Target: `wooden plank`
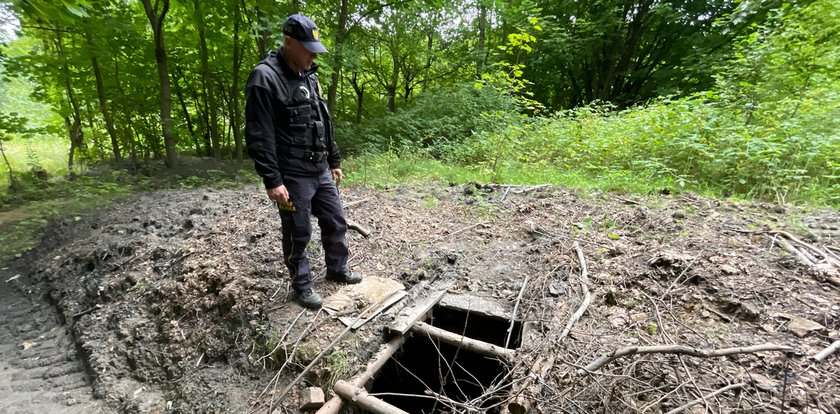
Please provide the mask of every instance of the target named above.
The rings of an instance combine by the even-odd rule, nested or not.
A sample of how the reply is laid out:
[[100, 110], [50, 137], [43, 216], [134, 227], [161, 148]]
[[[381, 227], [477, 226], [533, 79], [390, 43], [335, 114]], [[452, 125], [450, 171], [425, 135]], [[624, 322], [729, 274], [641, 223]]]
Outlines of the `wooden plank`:
[[388, 327], [388, 329], [397, 334], [404, 335], [416, 322], [426, 318], [430, 310], [439, 302], [446, 292], [446, 288], [433, 291], [427, 296], [421, 299], [415, 306], [403, 308]]
[[509, 362], [513, 360], [515, 356], [515, 351], [482, 341], [467, 337], [438, 328], [422, 322], [418, 322], [410, 329], [414, 332], [425, 335], [451, 345], [456, 346], [468, 351], [501, 359]]

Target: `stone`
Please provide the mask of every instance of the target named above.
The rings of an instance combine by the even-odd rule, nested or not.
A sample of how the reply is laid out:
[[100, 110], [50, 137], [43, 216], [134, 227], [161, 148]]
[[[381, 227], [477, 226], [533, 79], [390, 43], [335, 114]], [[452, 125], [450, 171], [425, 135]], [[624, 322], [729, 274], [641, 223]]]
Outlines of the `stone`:
[[760, 313], [759, 309], [755, 305], [742, 302], [736, 314], [743, 319], [749, 321], [755, 321], [759, 319]]
[[552, 283], [549, 287], [549, 291], [550, 295], [557, 297], [565, 294], [566, 290], [565, 286], [561, 283]]
[[804, 318], [798, 317], [792, 317], [789, 324], [788, 323], [787, 329], [799, 337], [805, 337], [809, 332], [822, 330], [826, 327], [820, 324]]
[[319, 387], [309, 387], [304, 389], [301, 396], [301, 410], [310, 410], [317, 409], [324, 405], [325, 401], [325, 396], [323, 390]]
[[759, 389], [768, 392], [774, 392], [778, 385], [779, 381], [774, 380], [765, 376], [761, 374], [755, 373], [751, 373], [750, 376], [751, 382]]

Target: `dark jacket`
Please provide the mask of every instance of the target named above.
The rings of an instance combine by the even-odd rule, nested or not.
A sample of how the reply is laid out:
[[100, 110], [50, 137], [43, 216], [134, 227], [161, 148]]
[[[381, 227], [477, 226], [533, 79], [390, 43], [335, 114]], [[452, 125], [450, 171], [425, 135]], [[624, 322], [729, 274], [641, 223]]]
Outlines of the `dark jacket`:
[[339, 168], [341, 159], [337, 144], [334, 139], [332, 122], [317, 82], [317, 65], [300, 75], [289, 68], [280, 50], [272, 53], [252, 70], [246, 85], [246, 145], [249, 156], [253, 159], [257, 173], [262, 177], [266, 188], [273, 188], [283, 184], [283, 175], [319, 175], [327, 168]]

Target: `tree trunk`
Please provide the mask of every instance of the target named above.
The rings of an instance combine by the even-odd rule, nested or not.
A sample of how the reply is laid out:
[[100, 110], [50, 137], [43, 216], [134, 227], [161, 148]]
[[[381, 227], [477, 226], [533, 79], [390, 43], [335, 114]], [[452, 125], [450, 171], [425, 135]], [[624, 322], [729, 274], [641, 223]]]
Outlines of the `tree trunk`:
[[2, 138], [0, 138], [0, 154], [2, 154], [4, 160], [9, 172], [9, 188], [13, 191], [17, 191], [17, 185], [13, 169], [9, 162], [4, 149], [2, 141]]
[[351, 84], [353, 88], [356, 95], [356, 108], [355, 121], [357, 124], [361, 122], [362, 119], [363, 105], [365, 86], [364, 82], [360, 83], [358, 82], [359, 72], [354, 72], [351, 80]]
[[208, 123], [208, 127], [211, 139], [212, 152], [214, 159], [220, 160], [221, 154], [218, 121], [218, 107], [214, 91], [214, 87], [209, 67], [209, 57], [206, 40], [206, 26], [204, 16], [202, 0], [193, 0], [195, 16], [195, 22], [199, 38], [199, 49], [201, 62], [202, 82], [204, 90], [205, 104], [206, 110], [209, 115]]
[[476, 77], [479, 79], [484, 72], [486, 61], [486, 39], [487, 17], [487, 6], [481, 4], [479, 5], [478, 28], [478, 41], [476, 55]]
[[79, 105], [72, 84], [72, 80], [66, 53], [62, 41], [61, 31], [56, 31], [56, 44], [57, 50], [62, 59], [62, 69], [67, 96], [71, 106], [73, 118], [72, 124], [65, 115], [65, 123], [68, 128], [71, 142], [70, 153], [68, 159], [68, 168], [72, 173], [74, 165], [74, 156], [75, 150], [84, 147], [83, 131], [81, 127], [81, 118]]
[[235, 155], [238, 160], [243, 160], [243, 152], [241, 124], [239, 101], [240, 90], [239, 81], [239, 74], [242, 63], [242, 45], [240, 45], [239, 35], [242, 16], [241, 9], [236, 0], [234, 0], [232, 6], [235, 10], [234, 17], [234, 25], [232, 82], [230, 96], [229, 115], [234, 137]]
[[173, 86], [180, 106], [186, 121], [189, 134], [194, 143], [195, 153], [197, 155], [201, 154], [201, 147], [200, 143], [196, 137], [193, 124], [192, 123], [192, 119], [188, 111], [186, 103], [184, 99], [182, 90], [179, 83], [177, 71], [172, 73]]
[[333, 70], [331, 77], [331, 82], [328, 89], [328, 97], [327, 101], [329, 112], [335, 114], [335, 110], [337, 98], [337, 92], [341, 77], [341, 73], [343, 68], [343, 53], [342, 46], [346, 39], [347, 33], [347, 25], [349, 4], [349, 0], [341, 0], [340, 7], [333, 52], [336, 54]]
[[268, 45], [270, 33], [266, 28], [268, 27], [265, 15], [259, 6], [260, 5], [255, 5], [254, 10], [256, 15], [257, 27], [257, 35], [255, 39], [259, 53], [260, 60], [261, 59], [265, 58], [268, 52]]
[[[155, 47], [155, 55], [160, 85], [160, 121], [163, 134], [166, 156], [166, 165], [173, 169], [177, 164], [176, 144], [173, 129], [173, 121], [171, 117], [171, 93], [168, 75], [168, 67], [166, 51], [164, 39], [164, 32], [163, 23], [170, 4], [170, 0], [162, 0], [162, 9], [159, 13], [152, 5], [150, 0], [141, 0], [153, 31]], [[158, 6], [157, 0], [155, 6]]]
[[90, 59], [95, 77], [99, 104], [99, 108], [103, 116], [109, 136], [110, 136], [112, 149], [115, 161], [119, 163], [122, 159], [117, 131], [114, 125], [113, 118], [109, 109], [105, 93], [101, 71], [99, 67], [93, 42], [93, 38], [89, 26], [85, 23], [85, 34], [90, 53]]

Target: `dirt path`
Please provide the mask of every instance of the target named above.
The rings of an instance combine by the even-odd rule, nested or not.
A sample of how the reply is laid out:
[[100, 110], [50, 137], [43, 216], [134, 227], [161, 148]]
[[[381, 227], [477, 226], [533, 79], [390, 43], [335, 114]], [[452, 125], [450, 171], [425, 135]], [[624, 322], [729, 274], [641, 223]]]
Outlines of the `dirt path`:
[[[782, 230], [819, 249], [840, 247], [840, 213], [691, 196], [588, 194], [558, 188], [428, 184], [379, 191], [363, 188], [342, 189], [344, 202], [361, 201], [348, 210], [348, 216], [374, 232], [370, 239], [350, 232], [351, 266], [367, 275], [391, 279], [410, 289], [432, 279], [449, 284], [449, 294], [476, 296], [512, 305], [522, 291], [518, 317], [536, 336], [518, 351], [525, 361], [544, 354], [556, 357], [534, 399], [541, 402], [536, 412], [611, 413], [665, 412], [732, 384], [744, 384], [696, 407], [721, 412], [774, 413], [783, 405], [800, 413], [840, 412], [840, 355], [815, 364], [807, 358], [840, 337], [840, 288], [831, 282], [837, 270], [805, 265], [781, 246]], [[102, 211], [52, 223], [41, 244], [15, 262], [24, 276], [3, 288], [4, 327], [2, 333], [2, 407], [28, 412], [19, 400], [54, 405], [30, 412], [74, 412], [90, 402], [83, 371], [73, 355], [68, 329], [91, 370], [93, 391], [111, 411], [131, 413], [175, 412], [296, 412], [301, 387], [315, 384], [329, 392], [333, 379], [350, 377], [367, 359], [382, 339], [386, 320], [374, 320], [340, 343], [283, 401], [272, 401], [344, 326], [322, 312], [304, 311], [290, 300], [289, 281], [281, 264], [278, 214], [258, 186], [239, 190], [176, 190], [142, 194]], [[575, 369], [617, 348], [627, 346], [682, 345], [708, 350], [771, 343], [796, 348], [794, 353], [767, 352], [709, 359], [660, 354], [624, 357], [590, 375], [578, 376]], [[575, 244], [580, 246], [587, 263], [592, 304], [562, 343], [551, 340], [581, 304], [583, 293]], [[341, 287], [323, 279], [323, 257], [316, 229], [309, 251], [317, 290], [326, 297]], [[11, 285], [34, 289], [31, 298], [46, 298], [71, 325], [63, 327], [42, 302], [26, 302]], [[70, 407], [63, 392], [80, 393]], [[526, 378], [525, 362], [511, 375]], [[49, 390], [48, 398], [35, 397], [39, 389]], [[33, 394], [5, 392], [16, 387]], [[432, 367], [449, 362], [429, 360]], [[40, 343], [24, 350], [24, 342]]]
[[80, 414], [103, 412], [101, 402], [93, 399], [91, 386], [83, 364], [78, 357], [69, 332], [56, 315], [54, 308], [45, 302], [31, 299], [29, 295], [19, 289], [17, 281], [5, 282], [16, 274], [9, 269], [0, 272], [0, 320], [0, 394], [4, 395], [0, 402], [0, 413], [35, 413]]

